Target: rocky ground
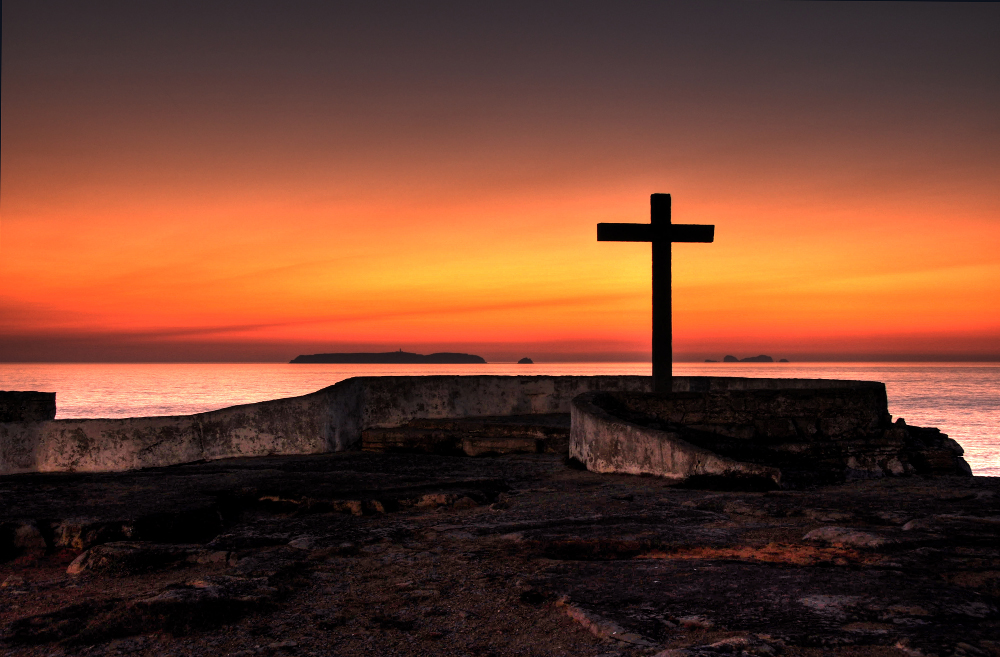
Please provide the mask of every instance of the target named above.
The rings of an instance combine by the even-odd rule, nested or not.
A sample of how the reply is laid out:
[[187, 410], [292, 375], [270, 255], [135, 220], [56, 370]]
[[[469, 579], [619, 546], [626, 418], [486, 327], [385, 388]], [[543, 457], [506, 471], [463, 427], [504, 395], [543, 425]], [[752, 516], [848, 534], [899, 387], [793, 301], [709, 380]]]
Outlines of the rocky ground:
[[748, 492], [687, 489], [653, 477], [599, 475], [572, 468], [560, 455], [459, 456], [354, 452], [315, 456], [228, 460], [129, 473], [26, 475], [0, 477], [0, 652], [11, 655], [620, 655], [995, 655], [1000, 655], [1000, 478], [896, 478], [796, 491]]

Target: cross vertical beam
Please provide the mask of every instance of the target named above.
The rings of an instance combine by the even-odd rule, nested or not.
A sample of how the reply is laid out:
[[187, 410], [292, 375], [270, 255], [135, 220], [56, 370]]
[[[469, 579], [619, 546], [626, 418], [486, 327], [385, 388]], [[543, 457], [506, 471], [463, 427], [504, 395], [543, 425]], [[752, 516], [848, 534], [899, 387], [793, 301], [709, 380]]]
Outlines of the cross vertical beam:
[[[652, 251], [652, 372], [654, 392], [670, 393], [672, 389], [672, 244], [670, 239], [671, 213], [671, 196], [667, 194], [652, 194], [650, 198], [650, 221], [654, 237], [651, 241]], [[656, 235], [665, 235], [668, 239], [655, 239]]]

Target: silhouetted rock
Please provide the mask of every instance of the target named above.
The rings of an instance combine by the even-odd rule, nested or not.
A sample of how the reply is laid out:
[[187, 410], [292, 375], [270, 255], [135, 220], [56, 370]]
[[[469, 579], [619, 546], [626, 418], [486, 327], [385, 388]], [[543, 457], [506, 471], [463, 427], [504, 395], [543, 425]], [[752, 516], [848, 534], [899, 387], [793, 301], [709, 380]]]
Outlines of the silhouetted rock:
[[67, 574], [78, 575], [86, 571], [90, 571], [121, 576], [164, 569], [181, 565], [213, 563], [226, 563], [231, 557], [230, 552], [209, 550], [199, 545], [178, 544], [165, 544], [153, 542], [133, 541], [112, 542], [96, 545], [79, 555], [67, 568]]
[[533, 360], [530, 358], [526, 357], [521, 359], [518, 362], [518, 364], [533, 364]]
[[717, 360], [709, 359], [705, 359], [705, 361], [703, 362], [709, 363], [713, 363], [718, 362]]
[[54, 420], [56, 413], [56, 393], [31, 391], [0, 391], [0, 422], [36, 422]]
[[772, 357], [765, 355], [759, 355], [757, 356], [740, 359], [740, 362], [774, 362], [774, 359]]
[[297, 356], [289, 363], [356, 364], [485, 364], [486, 360], [479, 356], [461, 353], [442, 352], [425, 355], [400, 351], [393, 352], [369, 353], [329, 353]]
[[723, 360], [723, 362], [739, 362], [739, 358], [738, 360], [735, 356], [730, 355], [726, 355]]
[[778, 362], [783, 363], [787, 363], [790, 361], [787, 359], [783, 358], [778, 361]]

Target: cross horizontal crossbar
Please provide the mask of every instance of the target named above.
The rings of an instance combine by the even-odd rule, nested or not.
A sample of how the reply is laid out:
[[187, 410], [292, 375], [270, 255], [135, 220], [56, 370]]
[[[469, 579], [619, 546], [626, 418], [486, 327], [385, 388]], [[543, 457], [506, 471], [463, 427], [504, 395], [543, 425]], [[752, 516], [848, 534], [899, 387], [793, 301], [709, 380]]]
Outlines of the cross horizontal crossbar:
[[672, 242], [703, 242], [708, 243], [714, 241], [714, 225], [669, 224], [658, 226], [650, 224], [616, 223], [597, 223], [597, 241], [651, 242], [662, 240], [668, 240]]

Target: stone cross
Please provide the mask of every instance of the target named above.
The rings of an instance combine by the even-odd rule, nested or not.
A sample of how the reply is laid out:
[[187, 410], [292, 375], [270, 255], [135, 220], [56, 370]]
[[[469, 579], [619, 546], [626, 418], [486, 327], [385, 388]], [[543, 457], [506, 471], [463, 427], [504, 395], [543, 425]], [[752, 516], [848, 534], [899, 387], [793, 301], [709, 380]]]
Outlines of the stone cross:
[[650, 224], [602, 223], [597, 224], [597, 241], [652, 242], [652, 363], [653, 391], [669, 394], [672, 390], [671, 246], [672, 242], [714, 242], [714, 225], [671, 224], [671, 198], [669, 194], [652, 194], [650, 198], [651, 210], [651, 220]]

